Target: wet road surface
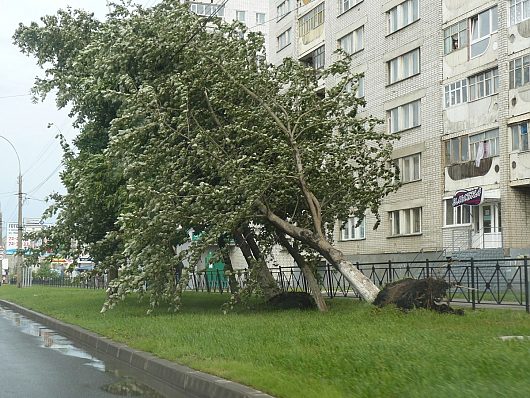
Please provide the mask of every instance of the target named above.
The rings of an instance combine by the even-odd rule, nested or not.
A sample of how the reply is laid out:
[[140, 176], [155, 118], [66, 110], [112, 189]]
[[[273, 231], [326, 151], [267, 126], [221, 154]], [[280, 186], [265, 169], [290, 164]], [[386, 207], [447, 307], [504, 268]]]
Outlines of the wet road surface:
[[68, 340], [56, 334], [51, 330], [0, 306], [0, 398], [24, 398], [28, 397], [51, 398], [91, 398], [129, 396], [156, 398], [163, 398], [163, 396], [129, 378], [120, 376], [119, 372], [113, 370], [107, 365], [86, 352], [76, 347]]

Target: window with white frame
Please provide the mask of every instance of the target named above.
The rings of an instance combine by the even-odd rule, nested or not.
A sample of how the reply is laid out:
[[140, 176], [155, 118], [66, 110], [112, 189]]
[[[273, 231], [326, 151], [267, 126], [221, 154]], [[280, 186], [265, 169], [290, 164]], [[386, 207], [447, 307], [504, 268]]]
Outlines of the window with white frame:
[[467, 80], [463, 79], [445, 86], [445, 106], [446, 108], [467, 102]]
[[236, 12], [236, 20], [241, 22], [245, 22], [246, 20], [246, 11], [238, 10]]
[[517, 151], [528, 151], [529, 149], [528, 131], [530, 127], [530, 121], [525, 121], [525, 122], [514, 125], [511, 126], [512, 138], [512, 150]]
[[491, 70], [477, 74], [468, 78], [469, 94], [469, 100], [471, 101], [492, 95], [498, 93], [499, 87], [499, 83], [498, 68], [496, 68]]
[[417, 153], [412, 155], [396, 159], [396, 163], [399, 169], [400, 173], [399, 178], [402, 183], [406, 183], [421, 180], [421, 153]]
[[452, 199], [445, 199], [445, 226], [461, 225], [470, 224], [471, 222], [471, 207], [467, 205], [453, 207]]
[[278, 20], [282, 18], [284, 16], [288, 14], [291, 10], [292, 0], [285, 0], [277, 6], [277, 16]]
[[448, 54], [459, 49], [467, 47], [468, 43], [468, 33], [467, 20], [462, 20], [444, 29], [444, 55]]
[[469, 161], [469, 140], [467, 135], [464, 136], [456, 137], [445, 141], [445, 165], [448, 166], [452, 164], [460, 163]]
[[529, 83], [530, 81], [530, 54], [511, 60], [509, 66], [509, 85], [510, 89], [517, 88]]
[[291, 28], [289, 28], [277, 37], [278, 49], [278, 51], [284, 48], [291, 43]]
[[349, 10], [362, 1], [363, 0], [338, 0], [339, 12], [339, 14], [341, 14]]
[[510, 0], [510, 25], [514, 25], [525, 20], [530, 19], [530, 0]]
[[421, 228], [422, 220], [422, 208], [420, 207], [406, 209], [393, 211], [389, 212], [389, 217], [391, 232], [391, 236], [409, 235], [416, 234], [420, 234], [422, 230]]
[[470, 57], [473, 58], [484, 53], [488, 47], [489, 43], [489, 39], [492, 33], [497, 32], [498, 28], [498, 8], [495, 6], [485, 11], [470, 18], [471, 42], [470, 53]]
[[190, 10], [194, 13], [198, 15], [205, 16], [209, 16], [214, 15], [220, 17], [224, 17], [224, 7], [219, 5], [212, 4], [196, 3], [190, 3]]
[[325, 64], [325, 45], [319, 47], [307, 55], [300, 59], [301, 62], [317, 70], [324, 68]]
[[356, 240], [365, 239], [365, 217], [361, 221], [356, 217], [350, 217], [342, 226], [340, 231], [341, 241], [352, 240]]
[[420, 73], [420, 49], [418, 48], [414, 50], [393, 59], [387, 62], [388, 67], [389, 85], [399, 81]]
[[338, 41], [338, 47], [345, 51], [347, 54], [352, 54], [361, 50], [364, 48], [364, 26], [361, 27], [350, 33], [342, 37]]
[[266, 14], [264, 13], [256, 13], [256, 25], [261, 25], [265, 24], [266, 18]]
[[324, 17], [325, 3], [322, 3], [309, 12], [299, 19], [299, 34], [301, 38], [306, 35], [324, 23]]
[[477, 134], [469, 135], [470, 156], [470, 160], [473, 160], [487, 158], [499, 155], [499, 130], [495, 129]]
[[400, 4], [395, 7], [391, 9], [387, 12], [388, 24], [388, 30], [389, 34], [401, 29], [406, 26], [419, 19], [419, 0], [406, 0]]
[[389, 125], [388, 132], [394, 133], [415, 127], [420, 126], [421, 110], [421, 102], [422, 101], [418, 100], [392, 109], [388, 111], [388, 121]]
[[356, 91], [355, 96], [358, 98], [364, 98], [365, 94], [365, 80], [364, 75], [360, 75], [356, 81], [351, 81], [346, 84], [344, 88], [345, 92], [351, 93], [354, 87], [356, 86]]

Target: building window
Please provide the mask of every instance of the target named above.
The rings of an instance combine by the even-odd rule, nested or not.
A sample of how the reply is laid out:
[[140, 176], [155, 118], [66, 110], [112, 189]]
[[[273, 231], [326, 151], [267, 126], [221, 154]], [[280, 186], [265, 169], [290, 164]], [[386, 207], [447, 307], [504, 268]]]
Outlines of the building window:
[[463, 103], [467, 102], [467, 80], [463, 78], [463, 80], [452, 83], [445, 86], [445, 106], [446, 108]]
[[266, 14], [264, 13], [256, 13], [256, 25], [261, 25], [265, 24], [266, 18]]
[[444, 54], [446, 55], [450, 53], [459, 49], [467, 47], [468, 43], [468, 35], [467, 20], [463, 20], [450, 26], [444, 30]]
[[420, 125], [420, 112], [421, 102], [422, 101], [418, 100], [413, 102], [394, 108], [388, 111], [389, 132], [394, 133], [418, 126]]
[[420, 49], [418, 48], [416, 49], [393, 59], [388, 62], [388, 67], [389, 85], [399, 81], [409, 77], [420, 73]]
[[198, 15], [205, 16], [209, 16], [214, 15], [220, 17], [224, 17], [224, 7], [218, 5], [212, 4], [194, 3], [190, 3], [190, 10], [194, 13]]
[[301, 38], [306, 35], [324, 23], [324, 15], [325, 3], [322, 3], [309, 12], [301, 18], [299, 20], [299, 34]]
[[490, 35], [498, 30], [498, 10], [496, 6], [470, 18], [471, 40], [470, 57], [473, 58], [483, 54], [486, 50], [489, 44]]
[[510, 61], [509, 66], [509, 71], [510, 89], [517, 88], [529, 83], [530, 81], [530, 54], [521, 57]]
[[469, 161], [469, 142], [467, 134], [466, 136], [456, 137], [445, 141], [445, 162], [446, 166], [453, 164]]
[[402, 183], [406, 183], [420, 180], [421, 176], [420, 167], [421, 169], [421, 157], [420, 153], [396, 159], [396, 162], [400, 172], [400, 180]]
[[407, 0], [391, 9], [387, 12], [388, 24], [388, 30], [389, 34], [401, 29], [406, 26], [419, 19], [419, 0]]
[[238, 10], [237, 12], [236, 10], [236, 20], [244, 23], [246, 19], [246, 13], [247, 12]]
[[356, 217], [350, 217], [344, 224], [340, 230], [341, 234], [341, 240], [343, 241], [352, 240], [356, 240], [365, 239], [365, 219], [360, 220]]
[[482, 159], [490, 157], [499, 155], [499, 129], [494, 129], [481, 133], [469, 136], [470, 156], [470, 160], [476, 160], [477, 162]]
[[529, 149], [528, 131], [530, 127], [530, 121], [525, 122], [511, 126], [512, 136], [512, 150], [517, 151], [528, 151]]
[[351, 93], [355, 86], [356, 92], [355, 94], [356, 98], [364, 98], [365, 94], [365, 79], [363, 75], [359, 76], [357, 80], [351, 81], [346, 84], [344, 88], [344, 92]]
[[284, 48], [291, 43], [291, 28], [289, 28], [279, 36], [277, 38], [278, 47], [278, 51]]
[[471, 210], [470, 206], [466, 205], [459, 206], [454, 208], [452, 204], [452, 199], [445, 199], [445, 224], [446, 226], [471, 224]]
[[303, 58], [302, 57], [301, 62], [317, 70], [320, 69], [324, 68], [325, 64], [325, 46], [320, 46], [320, 47], [316, 49], [312, 52]]
[[469, 88], [469, 100], [471, 101], [498, 93], [499, 86], [499, 82], [498, 69], [497, 68], [472, 76], [468, 78]]
[[510, 0], [510, 25], [514, 25], [525, 20], [530, 19], [530, 0]]
[[286, 15], [291, 11], [291, 8], [292, 0], [285, 0], [277, 6], [277, 16], [278, 20], [282, 18]]
[[389, 212], [389, 216], [391, 229], [391, 236], [395, 236], [417, 234], [421, 233], [421, 227], [422, 209], [423, 208], [419, 207], [407, 209], [394, 211]]
[[338, 47], [345, 51], [347, 54], [352, 54], [361, 50], [364, 48], [364, 26], [361, 27], [350, 33], [344, 36], [338, 40]]
[[362, 1], [363, 0], [338, 0], [339, 8], [339, 14], [341, 14], [349, 10]]

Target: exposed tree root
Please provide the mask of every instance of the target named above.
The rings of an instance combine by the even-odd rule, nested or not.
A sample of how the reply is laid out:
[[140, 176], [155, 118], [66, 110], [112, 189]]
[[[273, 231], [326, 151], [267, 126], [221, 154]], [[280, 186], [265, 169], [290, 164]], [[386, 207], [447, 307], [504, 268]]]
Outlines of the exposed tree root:
[[410, 310], [416, 308], [423, 308], [432, 310], [442, 313], [449, 313], [463, 315], [464, 311], [461, 309], [453, 309], [447, 304], [439, 304], [446, 296], [447, 291], [451, 285], [443, 279], [427, 278], [423, 279], [403, 279], [386, 285], [380, 292], [373, 303], [381, 307], [392, 304], [403, 310]]

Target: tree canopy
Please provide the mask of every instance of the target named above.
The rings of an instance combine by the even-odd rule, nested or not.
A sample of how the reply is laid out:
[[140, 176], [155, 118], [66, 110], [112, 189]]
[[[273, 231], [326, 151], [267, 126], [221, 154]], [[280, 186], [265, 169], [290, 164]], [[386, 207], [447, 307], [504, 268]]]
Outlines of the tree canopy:
[[[350, 72], [351, 58], [341, 53], [331, 67], [319, 72], [289, 58], [279, 65], [268, 64], [264, 57], [263, 38], [237, 22], [227, 24], [216, 18], [206, 20], [193, 14], [176, 0], [166, 0], [150, 9], [125, 4], [113, 6], [105, 21], [96, 21], [91, 14], [68, 9], [18, 29], [13, 39], [27, 55], [34, 55], [46, 72], [45, 78], [36, 80], [34, 92], [42, 97], [55, 90], [59, 107], [70, 103], [80, 133], [73, 149], [66, 148], [62, 178], [68, 192], [59, 198], [51, 211], [59, 211], [57, 225], [49, 231], [49, 243], [68, 248], [71, 238], [95, 255], [103, 268], [120, 269], [109, 303], [129, 292], [149, 290], [152, 306], [169, 299], [178, 308], [181, 288], [175, 278], [175, 271], [186, 258], [192, 268], [207, 245], [218, 245], [221, 236], [237, 237], [241, 230], [253, 229], [264, 253], [274, 244], [292, 245], [302, 256], [319, 254], [345, 275], [367, 301], [372, 301], [379, 290], [356, 270], [332, 244], [332, 232], [336, 220], [345, 220], [352, 213], [361, 218], [369, 211], [377, 215], [382, 199], [396, 188], [394, 163], [390, 159], [394, 137], [385, 132], [376, 118], [359, 116], [358, 109], [363, 103], [348, 86], [355, 87], [358, 77]], [[176, 248], [189, 240], [189, 229], [203, 232], [185, 251]]]

